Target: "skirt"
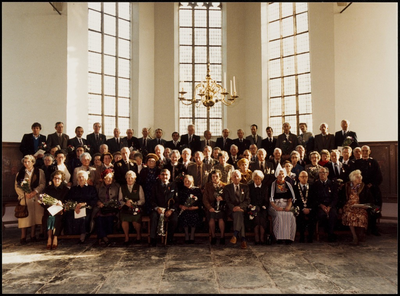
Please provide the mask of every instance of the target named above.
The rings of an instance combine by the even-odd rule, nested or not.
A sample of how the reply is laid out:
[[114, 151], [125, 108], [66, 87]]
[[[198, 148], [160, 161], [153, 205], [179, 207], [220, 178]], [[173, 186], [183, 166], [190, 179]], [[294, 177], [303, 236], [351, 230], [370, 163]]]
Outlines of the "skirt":
[[[277, 240], [290, 240], [294, 241], [296, 233], [296, 220], [292, 212], [277, 211], [270, 205], [269, 211], [269, 215], [271, 215], [273, 223], [273, 229], [274, 235]], [[287, 203], [287, 200], [281, 199], [274, 202], [279, 207], [286, 207]]]
[[361, 227], [367, 229], [368, 227], [368, 214], [366, 209], [358, 208], [353, 208], [352, 205], [360, 203], [359, 202], [359, 196], [355, 194], [351, 194], [348, 201], [347, 202], [343, 208], [342, 223], [343, 225], [348, 226]]

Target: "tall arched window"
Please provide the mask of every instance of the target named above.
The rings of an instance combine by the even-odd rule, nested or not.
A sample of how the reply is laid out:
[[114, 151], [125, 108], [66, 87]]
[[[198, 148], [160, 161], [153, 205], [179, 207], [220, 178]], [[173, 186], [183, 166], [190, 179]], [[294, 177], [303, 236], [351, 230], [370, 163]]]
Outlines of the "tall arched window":
[[118, 126], [122, 132], [129, 127], [130, 115], [130, 84], [131, 75], [130, 71], [131, 59], [131, 52], [130, 48], [131, 36], [131, 6], [129, 2], [106, 2], [96, 3], [88, 2], [88, 44], [89, 94], [89, 98], [88, 131], [92, 130], [93, 122], [101, 122], [104, 134], [107, 136], [113, 135], [113, 129]]
[[[179, 8], [179, 42], [180, 88], [184, 87], [185, 91], [187, 91], [186, 98], [192, 98], [195, 94], [195, 85], [204, 80], [207, 73], [207, 62], [210, 62], [210, 76], [221, 84], [222, 58], [222, 38], [221, 21], [222, 15], [220, 2], [181, 2]], [[180, 102], [179, 111], [179, 131], [181, 134], [187, 132], [187, 126], [192, 123], [196, 125], [196, 133], [200, 134], [209, 127], [212, 135], [220, 135], [222, 128], [222, 108], [221, 104], [216, 104], [207, 113], [207, 108], [202, 105], [198, 107]]]
[[282, 128], [282, 122], [289, 122], [292, 127], [292, 132], [298, 133], [298, 124], [304, 122], [308, 127], [312, 127], [312, 111], [311, 88], [310, 63], [308, 22], [308, 7], [307, 3], [285, 3], [268, 3], [268, 65], [269, 87], [269, 124], [279, 135]]

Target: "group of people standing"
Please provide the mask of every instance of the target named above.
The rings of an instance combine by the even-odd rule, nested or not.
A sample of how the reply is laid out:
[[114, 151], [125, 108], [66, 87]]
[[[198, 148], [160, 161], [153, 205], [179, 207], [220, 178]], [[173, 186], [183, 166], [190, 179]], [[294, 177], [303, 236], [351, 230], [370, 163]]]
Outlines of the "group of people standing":
[[[370, 155], [371, 151], [368, 146], [358, 147], [356, 132], [348, 131], [349, 121], [342, 120], [342, 130], [333, 135], [326, 132], [328, 127], [324, 122], [320, 127], [321, 134], [315, 136], [308, 132], [306, 123], [300, 123], [299, 127], [302, 133], [298, 136], [290, 132], [290, 123], [283, 123], [283, 133], [275, 138], [271, 126], [266, 129], [268, 137], [264, 139], [257, 134], [257, 125], [251, 125], [251, 135], [245, 138], [242, 128], [237, 131], [238, 139], [229, 139], [229, 129], [224, 129], [222, 135], [214, 142], [209, 131], [205, 131], [203, 141], [195, 133], [195, 125], [189, 125], [187, 134], [181, 136], [175, 131], [170, 142], [162, 138], [162, 129], [156, 129], [154, 138], [150, 138], [146, 128], [142, 129], [143, 138], [134, 138], [132, 129], [127, 129], [127, 137], [121, 139], [119, 128], [114, 129], [114, 137], [107, 140], [100, 132], [101, 126], [98, 122], [93, 125], [94, 131], [84, 139], [82, 126], [75, 129], [76, 137], [70, 139], [63, 131], [63, 123], [57, 122], [55, 126], [56, 132], [46, 137], [40, 134], [41, 126], [38, 122], [32, 125], [32, 133], [24, 135], [19, 149], [24, 153], [23, 166], [15, 178], [15, 189], [20, 200], [28, 205], [29, 217], [18, 219], [18, 226], [21, 230], [21, 244], [26, 244], [27, 228], [31, 227], [31, 242], [36, 240], [35, 225], [42, 225], [42, 235], [47, 237], [47, 249], [55, 249], [58, 245], [57, 237], [62, 233], [80, 235], [79, 243], [83, 243], [95, 229], [100, 243], [106, 245], [111, 243], [107, 236], [120, 227], [125, 235], [124, 244], [129, 245], [130, 222], [137, 233], [134, 243], [141, 243], [141, 221], [143, 214], [150, 217], [150, 246], [157, 246], [157, 236], [165, 236], [168, 244], [174, 244], [174, 234], [179, 224], [185, 232], [185, 243], [189, 244], [194, 242], [196, 228], [201, 225], [204, 215], [207, 219], [213, 245], [217, 243], [216, 231], [220, 232], [219, 244], [225, 244], [225, 226], [228, 216], [233, 220], [233, 235], [229, 242], [236, 245], [239, 240], [241, 248], [247, 248], [246, 229], [253, 229], [255, 236], [255, 244], [265, 244], [270, 234], [279, 243], [291, 244], [295, 239], [296, 231], [300, 232], [300, 242], [312, 242], [316, 221], [325, 226], [329, 241], [336, 241], [335, 229], [340, 216], [343, 225], [350, 227], [355, 245], [365, 239], [365, 230], [369, 227], [374, 234], [379, 235], [376, 225], [377, 215], [366, 208], [381, 207], [382, 200], [379, 188], [382, 178], [379, 165]], [[59, 201], [64, 210], [52, 215], [46, 209], [50, 206], [37, 203], [41, 193], [45, 193]], [[268, 231], [268, 215], [272, 218], [273, 234]], [[21, 183], [28, 182], [30, 190], [23, 190]]]

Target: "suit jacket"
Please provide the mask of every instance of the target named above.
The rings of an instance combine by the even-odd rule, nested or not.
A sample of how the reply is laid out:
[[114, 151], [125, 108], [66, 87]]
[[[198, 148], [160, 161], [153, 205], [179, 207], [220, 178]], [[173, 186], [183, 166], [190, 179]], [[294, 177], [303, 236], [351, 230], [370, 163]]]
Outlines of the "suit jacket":
[[234, 144], [239, 147], [238, 148], [239, 152], [237, 153], [240, 155], [242, 155], [244, 151], [250, 147], [250, 141], [246, 139], [243, 139], [241, 143], [239, 139], [240, 138], [237, 138], [233, 140], [233, 144]]
[[181, 143], [179, 140], [176, 145], [177, 146], [174, 145], [173, 140], [169, 141], [166, 141], [164, 147], [166, 148], [170, 148], [172, 150], [179, 150], [177, 151], [181, 152]]
[[236, 159], [234, 162], [232, 156], [230, 155], [228, 160], [227, 163], [232, 164], [230, 165], [234, 166], [235, 169], [238, 169], [237, 163], [241, 158], [241, 156], [240, 158], [238, 154], [236, 157]]
[[140, 150], [140, 144], [138, 138], [137, 138], [133, 136], [131, 139], [129, 139], [126, 137], [123, 138], [123, 140], [127, 143], [127, 147], [130, 148], [132, 148], [132, 150]]
[[[201, 140], [201, 144], [200, 145], [201, 151], [203, 151], [205, 146], [206, 146], [205, 141], [207, 140]], [[213, 149], [215, 147], [216, 143], [215, 141], [209, 140], [208, 139], [209, 143], [209, 147], [210, 145]]]
[[257, 141], [255, 142], [253, 137], [254, 136], [250, 135], [245, 138], [250, 141], [250, 145], [249, 146], [253, 144], [256, 144], [258, 149], [262, 147], [262, 142], [263, 138], [259, 135], [257, 133]]
[[[273, 164], [265, 159], [264, 162], [264, 169], [263, 174], [264, 172], [264, 178], [263, 183], [267, 184], [269, 187], [271, 184], [275, 179], [275, 169], [273, 166]], [[257, 160], [258, 161], [250, 162], [249, 169], [253, 172], [256, 170], [261, 170], [259, 165], [259, 161]]]
[[119, 139], [119, 143], [118, 145], [116, 141], [114, 136], [106, 141], [106, 143], [108, 147], [108, 149], [111, 154], [115, 152], [120, 151], [123, 147], [127, 147], [128, 145], [125, 139], [124, 139], [120, 137]]
[[355, 171], [355, 160], [349, 159], [346, 165], [343, 163], [343, 159], [341, 159], [342, 167], [344, 172], [343, 175], [343, 181], [345, 182], [349, 181], [349, 175], [354, 169]]
[[287, 141], [286, 136], [284, 133], [279, 135], [277, 139], [276, 147], [280, 148], [282, 151], [282, 155], [290, 155], [290, 154], [295, 148], [298, 144], [298, 142], [297, 135], [293, 134], [294, 133], [289, 132], [289, 142]]
[[235, 188], [233, 183], [226, 185], [223, 190], [222, 196], [224, 200], [225, 200], [228, 207], [230, 213], [232, 213], [235, 206], [238, 206], [245, 211], [246, 211], [248, 206], [250, 203], [249, 187], [245, 184], [241, 184], [239, 185], [239, 189], [240, 193], [238, 198], [236, 194], [235, 193]]
[[136, 164], [130, 161], [127, 163], [122, 159], [120, 160], [114, 164], [114, 173], [115, 181], [120, 185], [128, 184], [127, 183], [125, 177], [126, 172], [130, 170], [134, 171], [136, 174], [137, 175], [138, 175], [137, 166]]
[[[315, 196], [312, 195], [311, 187], [312, 185], [307, 183], [306, 186], [308, 186], [308, 195], [306, 190], [303, 194], [302, 194], [306, 202], [306, 208], [312, 209], [311, 210], [310, 215], [315, 216], [316, 214], [317, 206], [318, 206], [316, 202]], [[298, 206], [300, 210], [300, 214], [305, 207], [301, 197], [300, 192], [299, 185], [301, 186], [300, 182], [298, 182], [298, 184], [294, 186], [292, 186], [295, 194], [296, 199], [295, 202], [295, 206]]]
[[211, 165], [202, 163], [201, 170], [201, 184], [199, 187], [199, 178], [197, 170], [197, 164], [195, 163], [193, 163], [189, 165], [187, 170], [187, 174], [192, 175], [194, 179], [194, 185], [200, 188], [201, 189], [203, 189], [208, 180], [208, 176], [210, 171], [211, 171], [212, 167]]
[[338, 201], [338, 197], [337, 186], [334, 182], [328, 179], [327, 181], [326, 179], [326, 185], [322, 185], [324, 184], [319, 180], [313, 183], [311, 186], [310, 190], [314, 197], [317, 205], [323, 204], [326, 206], [330, 206], [331, 208], [336, 207], [336, 205]]
[[223, 137], [218, 137], [220, 138], [217, 138], [215, 146], [220, 148], [220, 149], [225, 151], [229, 153], [227, 154], [230, 154], [230, 147], [233, 143], [233, 140], [229, 138], [226, 139], [225, 146], [223, 144]]
[[255, 183], [252, 183], [248, 185], [249, 189], [250, 203], [251, 205], [260, 207], [264, 206], [267, 208], [265, 209], [267, 212], [269, 205], [269, 187], [264, 181], [259, 189], [255, 187]]
[[347, 131], [343, 137], [342, 130], [335, 132], [335, 148], [339, 146], [343, 146], [343, 144], [344, 140], [348, 137], [352, 137], [353, 139], [353, 141], [349, 146], [353, 149], [360, 146], [358, 142], [356, 133], [352, 131]]
[[338, 179], [342, 179], [343, 181], [344, 176], [344, 172], [343, 167], [341, 162], [338, 162], [339, 169], [340, 173], [338, 175], [337, 170], [336, 168], [334, 172], [333, 165], [332, 161], [328, 161], [324, 166], [325, 167], [327, 167], [329, 171], [328, 179], [335, 181]]
[[[155, 138], [151, 140], [150, 139], [149, 147], [149, 151], [150, 153], [154, 153], [154, 150], [155, 148], [158, 144], [158, 140], [159, 139]], [[165, 146], [166, 140], [162, 139], [160, 139], [160, 143], [164, 148]]]
[[269, 160], [269, 161], [271, 164], [271, 166], [274, 172], [275, 173], [278, 163], [283, 167], [283, 162], [281, 158], [280, 162], [276, 163], [274, 158], [272, 159]]
[[335, 145], [335, 138], [333, 134], [328, 134], [324, 137], [327, 139], [323, 139], [323, 138], [322, 134], [319, 134], [314, 137], [314, 151], [321, 152], [321, 150], [325, 149], [329, 151], [336, 148]]
[[99, 139], [100, 140], [96, 141], [95, 134], [93, 133], [87, 135], [87, 144], [91, 147], [90, 151], [91, 155], [92, 155], [99, 152], [99, 146], [106, 143], [106, 137], [105, 135], [100, 133], [99, 135]]
[[47, 148], [49, 152], [50, 150], [50, 149], [57, 146], [58, 144], [61, 148], [62, 149], [67, 149], [68, 145], [69, 136], [68, 135], [63, 133], [61, 139], [61, 141], [59, 138], [57, 134], [57, 132], [48, 135], [47, 140]]
[[299, 145], [302, 145], [305, 149], [307, 146], [308, 141], [309, 143], [309, 139], [313, 137], [313, 133], [309, 132], [305, 132], [307, 133], [302, 133], [299, 135], [298, 136], [298, 141]]
[[146, 145], [144, 145], [144, 141], [142, 136], [141, 138], [138, 138], [140, 147], [140, 151], [141, 151], [144, 157], [150, 152], [150, 141], [153, 139], [151, 139], [148, 137], [147, 136]]
[[268, 137], [262, 140], [262, 148], [264, 148], [266, 150], [267, 154], [267, 158], [269, 158], [273, 157], [273, 153], [275, 148], [276, 148], [277, 139], [274, 136], [271, 144]]
[[178, 190], [178, 189], [175, 182], [171, 182], [167, 184], [166, 188], [163, 187], [162, 184], [161, 180], [157, 180], [156, 184], [152, 188], [151, 203], [151, 207], [154, 211], [156, 207], [168, 208], [168, 202], [171, 198], [170, 206], [169, 209], [177, 210], [179, 209]]
[[187, 171], [181, 163], [179, 161], [177, 165], [173, 167], [172, 163], [170, 162], [169, 162], [162, 168], [167, 169], [170, 171], [170, 177], [169, 181], [171, 182], [175, 181], [176, 177], [183, 172], [186, 173]]
[[[205, 184], [203, 195], [203, 204], [206, 210], [207, 211], [208, 211], [212, 208], [214, 208], [216, 198], [214, 194], [216, 191], [212, 182], [209, 182]], [[222, 187], [222, 189], [225, 185], [224, 183], [220, 183], [220, 187]]]
[[209, 159], [208, 163], [206, 161], [206, 159], [203, 159], [203, 163], [204, 163], [209, 164], [212, 166], [213, 166], [219, 163], [216, 159], [210, 158]]
[[[68, 140], [68, 146], [71, 145], [75, 147], [75, 148], [80, 145], [81, 145], [78, 140], [77, 137], [75, 137]], [[83, 138], [81, 138], [82, 140], [82, 145], [87, 145], [87, 140]]]
[[[24, 156], [29, 154], [30, 155], [36, 154], [34, 153], [36, 152], [34, 149], [34, 138], [33, 133], [28, 133], [30, 134], [24, 134], [19, 148], [23, 155]], [[44, 145], [42, 144], [45, 143], [46, 145], [46, 136], [39, 134], [39, 139], [38, 148], [39, 148]]]
[[189, 136], [188, 134], [183, 134], [185, 135], [182, 135], [180, 140], [181, 144], [181, 148], [182, 150], [185, 148], [190, 148], [193, 156], [196, 151], [201, 151], [201, 149], [200, 136], [194, 135], [192, 140], [191, 143], [188, 142]]

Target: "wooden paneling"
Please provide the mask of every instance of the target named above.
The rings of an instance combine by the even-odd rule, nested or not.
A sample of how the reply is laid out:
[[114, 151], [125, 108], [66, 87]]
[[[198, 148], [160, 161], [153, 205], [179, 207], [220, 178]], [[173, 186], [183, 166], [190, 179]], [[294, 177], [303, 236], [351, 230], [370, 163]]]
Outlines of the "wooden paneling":
[[368, 145], [371, 150], [371, 157], [378, 161], [382, 172], [383, 181], [380, 187], [382, 194], [383, 202], [397, 202], [398, 175], [398, 142], [359, 142], [360, 146], [364, 145]]

